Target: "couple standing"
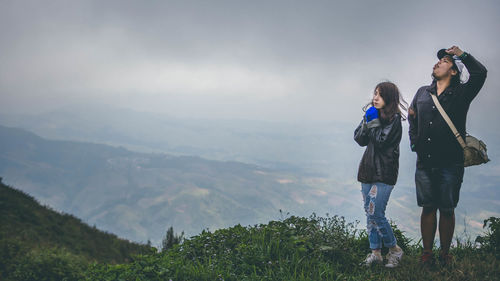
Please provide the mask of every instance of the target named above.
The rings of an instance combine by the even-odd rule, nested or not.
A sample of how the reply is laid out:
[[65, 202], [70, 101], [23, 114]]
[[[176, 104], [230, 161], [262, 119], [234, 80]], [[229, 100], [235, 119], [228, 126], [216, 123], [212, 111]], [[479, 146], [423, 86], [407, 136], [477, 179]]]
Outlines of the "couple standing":
[[[437, 54], [439, 61], [434, 65], [432, 74], [433, 80], [431, 85], [421, 87], [417, 92], [408, 110], [409, 132], [411, 150], [417, 153], [417, 165], [415, 175], [416, 192], [418, 206], [422, 207], [421, 220], [421, 232], [423, 244], [422, 264], [432, 264], [434, 256], [432, 250], [437, 227], [437, 210], [439, 210], [439, 232], [441, 248], [439, 258], [442, 264], [448, 264], [453, 260], [449, 252], [455, 226], [454, 210], [457, 205], [464, 172], [463, 150], [435, 105], [431, 95], [435, 95], [442, 106], [464, 139], [466, 134], [466, 117], [470, 104], [485, 83], [487, 69], [473, 57], [456, 46], [446, 49], [440, 49]], [[367, 146], [358, 168], [358, 179], [362, 184], [362, 191], [367, 219], [367, 230], [371, 251], [363, 262], [367, 265], [384, 262], [381, 253], [382, 246], [389, 248], [386, 267], [397, 267], [403, 255], [403, 251], [398, 245], [392, 229], [385, 216], [385, 210], [392, 190], [397, 180], [399, 165], [399, 145], [402, 135], [402, 120], [404, 116], [401, 111], [406, 109], [404, 101], [396, 85], [390, 82], [384, 82], [376, 85], [372, 101], [364, 108], [369, 107], [361, 123], [355, 130], [354, 139], [361, 146]]]

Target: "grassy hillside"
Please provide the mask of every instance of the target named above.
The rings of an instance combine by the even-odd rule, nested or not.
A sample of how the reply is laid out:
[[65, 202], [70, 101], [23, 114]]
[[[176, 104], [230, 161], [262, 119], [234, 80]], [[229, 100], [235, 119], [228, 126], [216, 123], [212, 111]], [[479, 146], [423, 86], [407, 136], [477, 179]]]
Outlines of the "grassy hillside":
[[20, 191], [3, 184], [0, 179], [0, 280], [12, 278], [13, 280], [22, 279], [31, 275], [36, 276], [36, 272], [43, 271], [49, 272], [56, 270], [66, 271], [76, 276], [90, 262], [122, 263], [129, 261], [132, 255], [151, 252], [151, 247], [134, 243], [119, 238], [113, 234], [103, 232], [93, 227], [88, 226], [79, 219], [69, 214], [62, 214], [41, 205], [32, 197]]
[[248, 227], [236, 226], [211, 232], [205, 231], [181, 244], [161, 253], [139, 256], [131, 263], [120, 265], [97, 264], [90, 268], [86, 274], [86, 280], [224, 280], [228, 281], [261, 280], [390, 280], [498, 280], [500, 273], [499, 251], [500, 220], [492, 218], [489, 233], [484, 235], [480, 249], [470, 241], [459, 243], [452, 251], [456, 259], [452, 265], [444, 266], [437, 263], [432, 266], [423, 266], [418, 261], [421, 250], [419, 246], [405, 237], [396, 227], [395, 234], [406, 255], [398, 268], [390, 269], [380, 266], [365, 267], [359, 264], [369, 251], [366, 233], [357, 231], [355, 225], [348, 223], [341, 217], [330, 217], [324, 218], [312, 216], [310, 218], [290, 217], [286, 219]]
[[147, 246], [134, 244], [88, 226], [72, 216], [58, 213], [39, 205], [34, 198], [0, 183], [0, 281], [43, 280], [132, 280], [136, 281], [173, 280], [288, 280], [497, 280], [500, 275], [500, 218], [491, 218], [484, 222], [489, 230], [475, 242], [461, 241], [451, 250], [455, 257], [455, 263], [445, 267], [438, 263], [432, 266], [423, 266], [417, 262], [421, 249], [416, 242], [409, 239], [394, 225], [396, 238], [406, 254], [400, 267], [395, 269], [387, 269], [381, 266], [364, 267], [359, 265], [369, 251], [366, 233], [355, 224], [346, 222], [343, 217], [318, 217], [314, 215], [308, 218], [292, 216], [264, 224], [244, 227], [240, 225], [211, 232], [207, 230], [159, 253]]

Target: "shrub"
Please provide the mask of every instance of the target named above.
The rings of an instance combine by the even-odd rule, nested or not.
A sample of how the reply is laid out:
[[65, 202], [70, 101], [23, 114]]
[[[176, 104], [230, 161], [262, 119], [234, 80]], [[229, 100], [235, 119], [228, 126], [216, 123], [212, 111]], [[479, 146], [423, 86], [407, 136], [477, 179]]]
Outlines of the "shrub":
[[476, 238], [476, 242], [480, 243], [482, 248], [487, 251], [493, 252], [498, 259], [500, 256], [500, 218], [490, 217], [484, 221], [483, 228], [489, 227], [485, 236], [479, 236]]
[[41, 281], [58, 280], [79, 280], [83, 278], [83, 273], [86, 266], [86, 262], [82, 257], [76, 256], [63, 249], [51, 248], [53, 249], [43, 249], [42, 251], [34, 250], [29, 253], [23, 258], [19, 260], [19, 263], [12, 274], [11, 279], [20, 281], [27, 280], [37, 280]]
[[[388, 269], [382, 266], [369, 267], [359, 266], [366, 254], [370, 251], [366, 231], [357, 229], [357, 223], [346, 223], [343, 217], [318, 217], [314, 214], [308, 218], [293, 216], [266, 224], [244, 227], [240, 225], [225, 229], [221, 229], [214, 232], [205, 231], [160, 253], [136, 256], [131, 263], [118, 265], [98, 264], [92, 265], [85, 274], [85, 280], [146, 280], [150, 281], [161, 280], [286, 280], [292, 281], [313, 280], [496, 280], [500, 273], [500, 266], [496, 257], [486, 250], [463, 246], [452, 249], [457, 261], [452, 267], [422, 267], [418, 260], [419, 247], [392, 223], [393, 229], [399, 244], [405, 251], [405, 255], [398, 269]], [[491, 225], [495, 226], [498, 221], [493, 221]]]

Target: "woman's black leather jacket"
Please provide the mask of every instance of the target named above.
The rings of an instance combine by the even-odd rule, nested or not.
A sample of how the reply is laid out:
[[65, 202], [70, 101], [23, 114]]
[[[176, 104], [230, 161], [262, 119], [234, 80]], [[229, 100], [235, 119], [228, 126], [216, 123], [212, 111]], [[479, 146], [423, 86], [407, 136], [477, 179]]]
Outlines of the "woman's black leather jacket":
[[399, 146], [402, 134], [401, 114], [395, 114], [390, 121], [384, 122], [377, 119], [371, 121], [367, 123], [364, 117], [354, 133], [354, 140], [361, 146], [367, 146], [359, 165], [358, 174], [358, 181], [365, 183], [381, 182], [390, 185], [395, 185], [398, 177], [399, 161]]

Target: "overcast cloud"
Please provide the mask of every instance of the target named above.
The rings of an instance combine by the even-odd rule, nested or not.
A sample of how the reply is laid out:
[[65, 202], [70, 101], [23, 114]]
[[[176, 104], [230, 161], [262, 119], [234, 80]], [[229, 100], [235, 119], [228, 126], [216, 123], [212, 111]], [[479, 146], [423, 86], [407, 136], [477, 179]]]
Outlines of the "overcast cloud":
[[397, 83], [408, 102], [419, 87], [430, 82], [430, 74], [437, 50], [455, 44], [472, 54], [489, 69], [488, 78], [480, 96], [471, 108], [471, 113], [487, 119], [487, 112], [500, 107], [498, 71], [500, 40], [497, 34], [500, 29], [500, 2], [496, 1], [227, 1], [47, 1], [0, 0], [0, 108], [3, 112], [18, 113], [49, 110], [76, 103], [110, 104], [133, 109], [186, 117], [237, 118], [268, 120], [358, 120], [362, 104], [367, 102], [376, 83], [387, 79]]

